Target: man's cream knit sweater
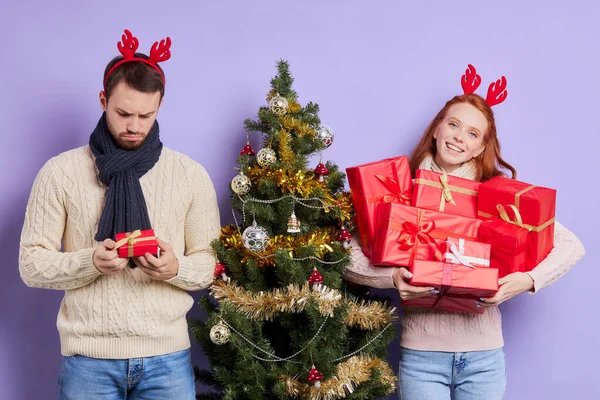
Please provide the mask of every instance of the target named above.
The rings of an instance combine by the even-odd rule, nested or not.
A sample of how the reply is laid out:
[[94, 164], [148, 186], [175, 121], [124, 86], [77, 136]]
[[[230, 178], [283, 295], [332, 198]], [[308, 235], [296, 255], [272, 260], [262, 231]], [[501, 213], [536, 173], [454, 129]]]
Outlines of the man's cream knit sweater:
[[155, 281], [138, 268], [127, 268], [114, 275], [103, 275], [93, 266], [92, 255], [98, 244], [94, 239], [103, 206], [107, 187], [98, 180], [93, 155], [87, 145], [61, 154], [47, 162], [36, 177], [27, 207], [21, 239], [19, 266], [22, 279], [28, 286], [65, 291], [57, 319], [63, 355], [81, 355], [98, 358], [118, 359], [144, 357], [165, 354], [189, 348], [190, 344], [186, 315], [193, 304], [193, 299], [186, 291], [206, 288], [212, 282], [215, 260], [209, 244], [220, 234], [220, 223], [215, 190], [207, 173], [199, 164], [182, 154], [164, 147], [158, 163], [140, 179], [153, 228], [157, 237], [171, 244], [179, 261], [178, 275], [168, 281]]
[[[400, 345], [406, 348], [417, 350], [449, 352], [465, 352], [498, 349], [504, 345], [499, 307], [491, 307], [483, 314], [475, 314], [451, 312], [440, 310], [409, 307], [403, 307], [402, 328]], [[528, 273], [534, 281], [533, 293], [554, 283], [577, 263], [585, 255], [584, 247], [578, 238], [561, 224], [555, 222], [554, 249], [538, 266]], [[394, 288], [392, 277], [394, 268], [373, 266], [362, 252], [359, 242], [354, 237], [351, 243], [351, 264], [344, 272], [344, 276], [347, 280], [360, 284], [378, 288]], [[466, 163], [449, 174], [473, 180], [475, 171], [471, 163]], [[441, 172], [431, 157], [425, 159], [419, 168]]]

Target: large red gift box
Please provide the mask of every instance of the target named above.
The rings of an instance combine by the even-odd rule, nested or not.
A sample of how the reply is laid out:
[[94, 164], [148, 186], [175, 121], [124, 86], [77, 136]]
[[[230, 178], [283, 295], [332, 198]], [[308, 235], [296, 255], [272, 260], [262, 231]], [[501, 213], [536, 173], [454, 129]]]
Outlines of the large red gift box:
[[122, 233], [115, 234], [116, 242], [115, 248], [117, 248], [120, 258], [140, 257], [148, 253], [155, 255], [158, 255], [158, 243], [154, 231], [151, 229], [147, 230], [136, 230], [132, 232]]
[[357, 216], [357, 221], [363, 253], [370, 257], [374, 232], [377, 221], [376, 216], [377, 207], [379, 203], [393, 202], [410, 205], [413, 186], [408, 159], [405, 155], [348, 168], [346, 170], [353, 201]]
[[370, 260], [373, 265], [404, 266], [411, 266], [413, 260], [442, 260], [441, 245], [449, 236], [458, 236], [472, 240], [476, 239], [481, 220], [416, 208], [395, 203], [384, 203], [378, 206], [378, 224], [376, 229], [374, 243]]
[[[448, 237], [446, 241], [442, 243], [441, 252], [442, 250], [442, 261], [454, 264], [461, 264], [476, 267], [490, 267], [491, 248], [490, 244], [477, 242], [455, 237]], [[481, 232], [481, 225], [478, 231]]]
[[481, 218], [491, 218], [498, 217], [508, 222], [524, 227], [530, 231], [527, 249], [527, 259], [531, 266], [536, 266], [547, 256], [554, 246], [554, 228], [556, 197], [556, 190], [537, 186], [507, 178], [502, 176], [498, 176], [481, 184], [479, 193], [478, 214]]
[[[403, 305], [446, 309], [452, 311], [483, 313], [483, 309], [477, 307], [475, 301], [482, 297], [493, 297], [498, 289], [498, 270], [494, 268], [480, 267], [470, 267], [460, 264], [431, 261], [423, 261], [415, 260], [411, 269], [412, 277], [409, 282], [412, 286], [433, 287], [439, 291], [438, 295], [425, 296], [421, 299], [415, 299], [401, 302]], [[446, 300], [446, 297], [461, 300], [459, 301]], [[459, 310], [456, 305], [460, 305]]]
[[477, 218], [477, 207], [478, 193], [480, 182], [426, 170], [417, 170], [414, 185], [412, 201], [412, 205], [419, 208], [442, 212], [474, 218]]
[[513, 272], [524, 272], [529, 271], [536, 266], [527, 256], [528, 241], [530, 233], [527, 229], [504, 221], [500, 219], [490, 219], [492, 220], [483, 221], [479, 229], [479, 240], [484, 243], [491, 244], [491, 267], [499, 270], [499, 277], [501, 278]]

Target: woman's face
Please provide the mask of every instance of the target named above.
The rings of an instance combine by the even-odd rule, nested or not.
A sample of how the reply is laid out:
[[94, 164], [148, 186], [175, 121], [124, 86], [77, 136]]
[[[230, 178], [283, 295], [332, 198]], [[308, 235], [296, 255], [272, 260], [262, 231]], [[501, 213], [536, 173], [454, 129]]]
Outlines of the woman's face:
[[438, 127], [433, 136], [436, 140], [436, 151], [435, 161], [437, 165], [443, 168], [449, 173], [459, 167], [464, 163], [479, 155], [484, 150], [483, 141], [484, 136], [488, 128], [488, 123], [483, 113], [469, 103], [458, 103], [450, 107], [447, 112], [445, 117]]

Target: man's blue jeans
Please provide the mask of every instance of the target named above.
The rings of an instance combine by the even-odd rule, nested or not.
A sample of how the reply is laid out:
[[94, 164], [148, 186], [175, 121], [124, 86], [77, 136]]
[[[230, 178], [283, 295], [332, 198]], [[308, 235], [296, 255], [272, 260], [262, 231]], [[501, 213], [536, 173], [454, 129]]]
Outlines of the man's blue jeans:
[[453, 400], [499, 400], [503, 399], [506, 383], [506, 372], [505, 355], [502, 348], [497, 350], [468, 352], [464, 353], [420, 351], [401, 348], [401, 354], [399, 370], [399, 391], [401, 400], [450, 400], [453, 387]]
[[154, 400], [195, 400], [195, 386], [190, 349], [159, 356], [118, 360], [110, 359], [97, 359], [77, 355], [64, 357], [59, 378], [61, 400]]

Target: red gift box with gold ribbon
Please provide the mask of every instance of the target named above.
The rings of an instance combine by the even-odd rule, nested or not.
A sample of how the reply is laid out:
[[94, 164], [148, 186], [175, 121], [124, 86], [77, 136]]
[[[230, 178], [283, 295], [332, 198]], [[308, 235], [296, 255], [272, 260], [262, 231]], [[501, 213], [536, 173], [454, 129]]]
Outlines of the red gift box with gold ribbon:
[[491, 267], [499, 270], [499, 279], [513, 272], [524, 272], [529, 271], [536, 266], [527, 256], [528, 241], [530, 233], [527, 229], [514, 224], [508, 223], [500, 219], [490, 219], [481, 223], [479, 230], [479, 240], [484, 243], [491, 244]]
[[415, 260], [410, 270], [413, 275], [409, 282], [412, 286], [433, 287], [440, 293], [421, 298], [402, 301], [402, 305], [430, 308], [438, 308], [453, 311], [483, 313], [484, 309], [477, 307], [475, 301], [482, 297], [493, 297], [498, 289], [498, 270], [494, 268], [480, 267], [471, 267], [464, 265], [433, 261], [425, 261]]
[[442, 260], [441, 245], [449, 236], [458, 236], [472, 240], [476, 239], [481, 220], [427, 210], [395, 203], [382, 203], [378, 209], [378, 224], [376, 229], [374, 243], [370, 260], [373, 265], [404, 266], [411, 266], [414, 260]]
[[481, 183], [476, 181], [457, 177], [443, 173], [439, 173], [427, 170], [417, 170], [414, 185], [412, 201], [412, 205], [419, 208], [448, 213], [473, 218], [477, 218], [477, 211], [478, 191]]
[[136, 230], [132, 232], [122, 233], [118, 233], [115, 235], [116, 243], [115, 247], [118, 249], [119, 257], [121, 258], [140, 257], [147, 253], [152, 254], [156, 256], [158, 253], [158, 243], [154, 231], [151, 229], [147, 230]]
[[529, 231], [527, 249], [527, 268], [531, 269], [538, 265], [549, 253], [554, 245], [554, 228], [556, 197], [556, 190], [537, 186], [500, 176], [498, 176], [481, 184], [479, 189], [478, 216], [485, 219], [494, 218], [500, 218], [509, 223], [525, 228]]
[[375, 228], [377, 221], [377, 206], [381, 203], [396, 203], [410, 205], [413, 187], [409, 164], [406, 155], [347, 168], [346, 171], [354, 205], [357, 217], [357, 221], [363, 253], [367, 256], [371, 254]]

